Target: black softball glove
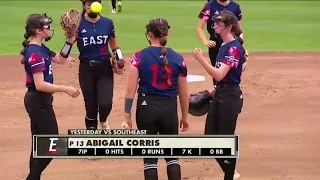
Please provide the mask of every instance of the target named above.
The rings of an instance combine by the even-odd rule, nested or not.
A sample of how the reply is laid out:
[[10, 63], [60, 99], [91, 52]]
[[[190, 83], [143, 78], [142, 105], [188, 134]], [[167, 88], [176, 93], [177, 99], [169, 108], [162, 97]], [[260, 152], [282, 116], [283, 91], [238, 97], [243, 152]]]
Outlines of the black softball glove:
[[189, 106], [189, 114], [193, 115], [194, 116], [201, 116], [207, 113], [209, 109], [210, 105], [210, 101], [214, 98], [210, 95], [209, 91], [205, 90], [194, 94], [192, 94], [190, 95]]

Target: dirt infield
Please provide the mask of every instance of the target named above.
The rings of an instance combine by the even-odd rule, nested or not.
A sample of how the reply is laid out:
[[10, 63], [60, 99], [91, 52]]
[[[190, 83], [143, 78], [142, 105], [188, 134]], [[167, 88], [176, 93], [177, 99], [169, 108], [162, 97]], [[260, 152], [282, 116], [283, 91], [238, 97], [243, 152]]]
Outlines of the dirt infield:
[[[320, 104], [320, 68], [319, 53], [251, 53], [247, 71], [243, 75], [244, 108], [238, 122], [237, 132], [240, 136], [240, 156], [237, 168], [243, 180], [283, 180], [287, 179], [294, 180], [313, 180], [320, 179], [320, 139], [319, 135], [320, 129], [320, 114], [319, 110]], [[0, 57], [0, 134], [0, 180], [12, 180], [25, 179], [28, 172], [28, 163], [30, 151], [30, 128], [28, 117], [24, 109], [23, 98], [26, 90], [24, 86], [25, 77], [24, 70], [17, 57]], [[138, 180], [143, 179], [143, 165], [141, 160], [119, 160], [104, 159], [100, 160], [54, 160], [45, 171], [43, 176], [43, 180]], [[82, 97], [73, 99], [64, 94], [56, 93], [54, 102], [55, 110], [59, 123], [60, 133], [65, 134], [68, 128], [84, 128], [84, 106]], [[183, 180], [212, 180], [221, 179], [221, 171], [214, 160], [182, 160]], [[122, 120], [123, 98], [126, 85], [126, 76], [116, 76], [114, 106], [109, 119], [112, 128], [120, 128]], [[207, 80], [203, 82], [192, 83], [188, 86], [191, 93], [211, 87], [212, 81], [200, 65], [189, 56], [185, 55], [190, 74], [205, 75]], [[71, 68], [66, 66], [54, 66], [55, 82], [61, 84], [69, 84], [78, 87], [77, 65]], [[191, 128], [187, 134], [203, 134], [205, 117], [196, 118], [190, 117]], [[162, 159], [159, 163], [160, 180], [166, 179], [165, 163]]]

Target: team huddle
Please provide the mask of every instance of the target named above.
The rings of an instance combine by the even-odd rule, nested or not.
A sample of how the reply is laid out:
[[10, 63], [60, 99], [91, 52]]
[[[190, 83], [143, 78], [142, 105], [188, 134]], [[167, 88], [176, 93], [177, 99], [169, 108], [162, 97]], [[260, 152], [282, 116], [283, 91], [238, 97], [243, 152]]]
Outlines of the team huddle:
[[[206, 100], [208, 108], [202, 115], [207, 114], [206, 122], [204, 130], [206, 135], [234, 135], [238, 116], [241, 111], [243, 104], [242, 92], [240, 88], [241, 76], [244, 70], [248, 55], [243, 45], [243, 34], [239, 22], [242, 17], [239, 4], [229, 0], [210, 0], [204, 7], [199, 15], [198, 35], [202, 41], [209, 49], [210, 65], [205, 59], [200, 48], [195, 48], [193, 54], [195, 58], [213, 79], [213, 88], [190, 95], [188, 91], [187, 80], [188, 71], [186, 63], [181, 54], [170, 48], [166, 47], [170, 26], [166, 19], [158, 18], [150, 20], [146, 26], [146, 37], [150, 46], [136, 51], [130, 59], [129, 71], [124, 110], [124, 128], [131, 129], [132, 125], [131, 115], [134, 98], [137, 92], [136, 122], [138, 130], [147, 130], [147, 134], [179, 135], [179, 130], [184, 131], [189, 130], [188, 113], [195, 115], [192, 110], [197, 111], [193, 108]], [[125, 61], [116, 35], [113, 21], [109, 18], [101, 16], [99, 13], [91, 12], [90, 5], [97, 0], [82, 0], [83, 9], [76, 35], [66, 32], [66, 41], [59, 53], [55, 53], [42, 43], [53, 38], [52, 19], [45, 14], [33, 14], [29, 15], [26, 22], [21, 62], [24, 66], [26, 73], [26, 84], [27, 90], [24, 101], [26, 110], [29, 116], [31, 124], [31, 134], [59, 134], [55, 113], [52, 105], [54, 92], [64, 92], [74, 98], [80, 96], [80, 90], [70, 86], [54, 84], [52, 63], [63, 64], [68, 63], [73, 65], [74, 61], [70, 56], [72, 47], [75, 43], [79, 51], [79, 82], [84, 99], [86, 114], [84, 118], [84, 124], [87, 130], [94, 130], [99, 128], [99, 121], [101, 129], [110, 129], [108, 117], [112, 109], [114, 81], [114, 73], [123, 74]], [[27, 180], [40, 180], [41, 174], [48, 165], [52, 159], [42, 159], [34, 158], [31, 152], [29, 165], [30, 170]], [[236, 163], [236, 158], [216, 159], [225, 174], [224, 179], [229, 180], [238, 179], [240, 175], [235, 171]], [[157, 159], [144, 158], [144, 176], [146, 180], [158, 180]], [[167, 175], [169, 180], [182, 180], [179, 159], [165, 159], [167, 163]], [[207, 40], [203, 29], [206, 24], [211, 39]], [[178, 112], [178, 95], [182, 115], [179, 121]]]

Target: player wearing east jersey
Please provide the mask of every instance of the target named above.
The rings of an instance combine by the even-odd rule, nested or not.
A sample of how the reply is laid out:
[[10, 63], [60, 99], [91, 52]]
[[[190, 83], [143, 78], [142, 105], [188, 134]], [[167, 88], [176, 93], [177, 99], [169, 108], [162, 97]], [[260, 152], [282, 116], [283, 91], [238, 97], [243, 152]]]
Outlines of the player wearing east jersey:
[[[212, 0], [205, 4], [205, 5], [198, 16], [200, 20], [199, 21], [198, 27], [197, 29], [197, 33], [202, 42], [209, 48], [209, 55], [212, 65], [215, 66], [216, 58], [217, 55], [220, 47], [222, 43], [222, 40], [219, 35], [215, 33], [213, 20], [216, 15], [221, 11], [223, 10], [227, 10], [233, 13], [237, 17], [239, 25], [239, 29], [241, 29], [240, 26], [240, 22], [242, 18], [242, 12], [239, 4], [232, 0]], [[209, 40], [208, 41], [204, 32], [204, 26], [207, 25], [207, 32], [208, 32], [210, 36]], [[241, 30], [234, 35], [239, 36], [243, 39], [243, 34]]]
[[[184, 132], [189, 127], [187, 119], [188, 113], [188, 104], [189, 98], [187, 90], [187, 83], [186, 79], [187, 73], [187, 68], [182, 56], [170, 48], [166, 48], [168, 31], [170, 27], [166, 19], [152, 19], [146, 27], [146, 35], [151, 46], [137, 52], [132, 56], [128, 79], [127, 93], [125, 99], [125, 113], [126, 123], [130, 128], [132, 127], [131, 118], [131, 109], [134, 96], [139, 84], [136, 114], [136, 122], [139, 130], [147, 130], [147, 134], [171, 134], [175, 135], [179, 134], [179, 122], [177, 112], [177, 96], [179, 95], [182, 117], [180, 121], [180, 126]], [[150, 159], [144, 159], [144, 172], [145, 180], [158, 180], [157, 167], [158, 159]], [[178, 159], [166, 159], [167, 165], [167, 174], [169, 180], [181, 180], [181, 171]]]
[[[122, 54], [115, 36], [115, 30], [113, 22], [111, 19], [102, 16], [97, 13], [92, 12], [90, 7], [94, 0], [82, 0], [83, 8], [83, 16], [78, 31], [78, 36], [77, 45], [80, 53], [79, 58], [80, 62], [79, 71], [79, 82], [84, 98], [86, 114], [85, 123], [87, 129], [97, 129], [98, 123], [97, 117], [99, 112], [99, 119], [103, 129], [110, 129], [107, 119], [112, 109], [113, 98], [114, 76], [113, 66], [110, 61], [111, 56], [108, 45], [109, 44], [119, 63], [120, 62], [124, 62]], [[117, 70], [114, 71], [117, 73], [122, 73]]]
[[[44, 14], [32, 14], [27, 18], [25, 29], [26, 31], [24, 35], [25, 39], [22, 43], [24, 47], [20, 54], [23, 55], [21, 62], [24, 66], [26, 74], [26, 86], [28, 89], [25, 95], [24, 100], [25, 107], [30, 119], [31, 125], [31, 135], [40, 134], [58, 134], [58, 128], [56, 119], [52, 104], [53, 98], [52, 94], [56, 92], [65, 92], [72, 97], [76, 97], [79, 95], [79, 91], [72, 87], [53, 84], [53, 72], [51, 62], [62, 64], [66, 63], [66, 58], [53, 52], [43, 44], [43, 40], [48, 41], [52, 38], [52, 34], [53, 30], [51, 28], [52, 19]], [[30, 171], [27, 180], [40, 180], [40, 176], [43, 171], [51, 161], [53, 159], [38, 159], [34, 158], [31, 152], [29, 165]], [[74, 41], [74, 37], [67, 40], [70, 44]], [[63, 54], [62, 50], [59, 54]]]
[[[223, 42], [218, 53], [215, 68], [205, 60], [201, 51], [199, 48], [195, 49], [194, 54], [195, 58], [213, 78], [217, 81], [216, 86], [216, 91], [210, 106], [207, 117], [205, 127], [205, 134], [210, 135], [233, 135], [235, 131], [238, 116], [241, 111], [243, 104], [242, 92], [239, 85], [241, 81], [242, 68], [245, 57], [244, 56], [244, 50], [239, 41], [234, 38], [233, 34], [237, 32], [238, 28], [237, 17], [232, 12], [226, 11], [221, 11], [214, 19], [215, 32], [221, 36]], [[234, 177], [234, 173], [236, 164], [236, 158], [232, 159], [216, 159], [225, 174], [224, 180], [231, 180], [236, 179], [240, 176]]]

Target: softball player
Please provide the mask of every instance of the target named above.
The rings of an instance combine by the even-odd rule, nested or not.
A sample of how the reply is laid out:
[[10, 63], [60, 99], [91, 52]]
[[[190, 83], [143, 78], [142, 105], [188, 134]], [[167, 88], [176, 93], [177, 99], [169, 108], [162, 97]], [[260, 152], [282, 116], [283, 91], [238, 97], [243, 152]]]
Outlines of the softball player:
[[[187, 89], [187, 83], [186, 79], [187, 73], [187, 68], [182, 56], [170, 48], [166, 48], [168, 31], [170, 27], [166, 19], [152, 19], [146, 27], [146, 36], [151, 46], [147, 47], [142, 50], [137, 52], [132, 56], [127, 89], [125, 100], [125, 113], [126, 123], [132, 128], [131, 117], [131, 110], [133, 99], [137, 90], [138, 94], [136, 114], [136, 120], [138, 129], [143, 130], [147, 130], [148, 134], [179, 134], [179, 124], [177, 112], [177, 96], [179, 95], [182, 114], [180, 122], [180, 128], [185, 132], [189, 126], [187, 118], [188, 116], [189, 97]], [[144, 159], [144, 175], [146, 180], [158, 180], [157, 169], [157, 159]], [[181, 180], [181, 171], [178, 159], [166, 159], [167, 165], [168, 180]]]
[[123, 60], [122, 53], [115, 36], [115, 30], [113, 22], [111, 19], [102, 16], [97, 13], [92, 12], [90, 7], [94, 0], [81, 0], [83, 5], [83, 16], [78, 31], [78, 35], [77, 46], [80, 54], [79, 57], [80, 62], [79, 71], [79, 78], [80, 86], [84, 97], [86, 113], [85, 124], [87, 129], [97, 129], [98, 123], [97, 117], [99, 112], [99, 119], [103, 129], [109, 129], [110, 127], [107, 120], [112, 108], [113, 98], [114, 76], [113, 68], [110, 60], [111, 56], [108, 45], [109, 44], [113, 52], [116, 56], [117, 60]]
[[111, 13], [123, 12], [122, 11], [122, 5], [121, 0], [111, 0], [112, 9]]
[[[194, 54], [195, 58], [213, 78], [217, 81], [216, 86], [216, 91], [211, 104], [207, 117], [205, 127], [205, 134], [210, 135], [215, 135], [219, 134], [226, 135], [233, 135], [235, 131], [238, 115], [241, 111], [243, 104], [242, 92], [239, 85], [241, 81], [242, 68], [243, 62], [245, 58], [244, 53], [244, 49], [238, 40], [234, 39], [233, 33], [237, 33], [238, 29], [237, 17], [232, 12], [226, 11], [221, 11], [214, 19], [214, 24], [215, 32], [221, 36], [223, 42], [218, 53], [215, 67], [206, 62], [200, 49], [199, 48], [195, 49]], [[225, 174], [224, 180], [233, 180], [236, 163], [236, 158], [232, 159], [216, 159]]]
[[[62, 64], [66, 63], [66, 58], [61, 55], [58, 56], [43, 44], [43, 40], [48, 41], [53, 37], [53, 31], [51, 28], [52, 19], [44, 14], [32, 14], [27, 18], [25, 29], [26, 31], [24, 35], [25, 39], [22, 43], [24, 47], [20, 54], [23, 55], [21, 62], [24, 66], [26, 74], [26, 83], [27, 91], [24, 98], [25, 107], [31, 122], [31, 135], [40, 134], [58, 134], [58, 128], [56, 119], [52, 104], [53, 98], [52, 94], [56, 92], [64, 92], [74, 98], [79, 95], [79, 91], [76, 89], [70, 86], [57, 85], [53, 84], [53, 74], [51, 62]], [[40, 176], [43, 171], [51, 161], [53, 159], [35, 159], [31, 153], [29, 165], [30, 171], [27, 180], [40, 180]], [[75, 42], [73, 38], [67, 40], [66, 44]], [[62, 50], [59, 54], [65, 54]]]
[[[223, 10], [227, 10], [233, 13], [234, 13], [237, 18], [238, 21], [241, 21], [242, 17], [242, 12], [240, 8], [240, 5], [232, 0], [212, 0], [207, 2], [203, 8], [198, 16], [200, 20], [199, 21], [198, 27], [197, 29], [197, 33], [202, 42], [209, 48], [209, 55], [212, 65], [215, 66], [216, 58], [220, 47], [222, 43], [222, 39], [215, 33], [213, 21], [214, 17], [221, 11]], [[207, 25], [207, 30], [210, 36], [209, 40], [208, 41], [204, 32], [204, 26]], [[240, 30], [236, 35], [241, 37], [243, 40], [243, 34]], [[240, 27], [240, 22], [238, 22], [239, 24], [239, 29]]]

